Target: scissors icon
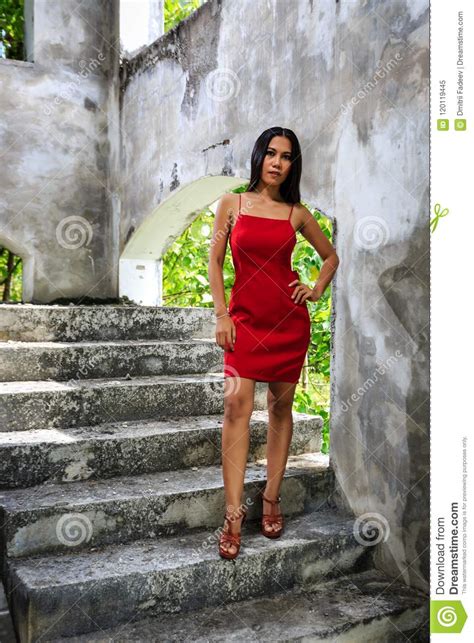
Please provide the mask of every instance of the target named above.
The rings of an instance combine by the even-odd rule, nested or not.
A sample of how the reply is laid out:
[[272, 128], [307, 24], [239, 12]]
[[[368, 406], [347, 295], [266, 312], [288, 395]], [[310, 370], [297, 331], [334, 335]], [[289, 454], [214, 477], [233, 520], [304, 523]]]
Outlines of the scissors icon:
[[431, 232], [433, 233], [435, 230], [438, 224], [439, 219], [446, 216], [449, 212], [449, 208], [443, 208], [445, 209], [441, 210], [441, 205], [437, 202], [434, 207], [434, 210], [435, 216], [430, 222]]

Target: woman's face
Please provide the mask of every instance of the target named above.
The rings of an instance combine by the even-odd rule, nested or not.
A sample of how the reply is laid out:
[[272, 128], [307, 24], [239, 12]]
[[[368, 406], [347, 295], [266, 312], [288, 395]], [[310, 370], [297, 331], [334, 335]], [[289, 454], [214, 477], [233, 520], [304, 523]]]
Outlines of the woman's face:
[[274, 184], [280, 184], [284, 182], [289, 173], [291, 165], [291, 142], [287, 137], [281, 136], [275, 136], [270, 141], [268, 145], [262, 168], [262, 178], [265, 183]]

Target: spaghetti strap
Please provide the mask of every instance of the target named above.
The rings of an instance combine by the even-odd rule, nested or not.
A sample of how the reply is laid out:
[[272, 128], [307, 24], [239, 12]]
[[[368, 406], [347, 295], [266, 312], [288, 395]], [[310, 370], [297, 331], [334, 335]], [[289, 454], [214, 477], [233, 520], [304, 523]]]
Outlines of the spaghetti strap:
[[293, 209], [294, 204], [292, 204], [288, 218], [288, 220], [290, 220]]
[[241, 193], [239, 193], [239, 206], [238, 215], [240, 215], [241, 207]]
[[[238, 215], [236, 218], [236, 219], [233, 224], [230, 225], [229, 233], [229, 237], [230, 237], [238, 219], [240, 214], [241, 204], [241, 193], [239, 193], [239, 204]], [[232, 216], [231, 214], [231, 218], [232, 220]]]

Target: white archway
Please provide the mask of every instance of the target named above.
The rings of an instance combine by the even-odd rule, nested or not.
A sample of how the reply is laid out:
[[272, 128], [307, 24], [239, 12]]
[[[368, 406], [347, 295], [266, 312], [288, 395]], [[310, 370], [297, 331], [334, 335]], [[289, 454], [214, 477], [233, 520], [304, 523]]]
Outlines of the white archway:
[[241, 177], [217, 176], [205, 176], [174, 191], [168, 198], [158, 205], [133, 234], [120, 256], [119, 265], [119, 296], [126, 296], [137, 304], [147, 306], [162, 306], [162, 258], [165, 252], [193, 221], [204, 208], [213, 206], [223, 194], [249, 181]]

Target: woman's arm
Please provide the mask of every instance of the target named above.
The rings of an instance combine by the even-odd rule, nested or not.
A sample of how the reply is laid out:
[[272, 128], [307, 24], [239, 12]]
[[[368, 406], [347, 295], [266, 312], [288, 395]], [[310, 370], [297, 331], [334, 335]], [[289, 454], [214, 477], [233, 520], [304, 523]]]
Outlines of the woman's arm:
[[223, 278], [223, 266], [226, 252], [228, 236], [230, 231], [230, 215], [232, 211], [232, 202], [233, 195], [229, 194], [224, 194], [219, 200], [216, 212], [210, 248], [208, 268], [208, 275], [216, 316], [218, 316], [226, 312], [227, 308], [225, 298], [225, 292]]
[[226, 193], [220, 199], [217, 207], [210, 247], [208, 267], [208, 275], [211, 293], [214, 304], [214, 311], [217, 318], [216, 341], [220, 347], [226, 349], [229, 345], [233, 351], [235, 338], [235, 326], [227, 312], [223, 274], [223, 267], [230, 227], [233, 220], [235, 195]]

